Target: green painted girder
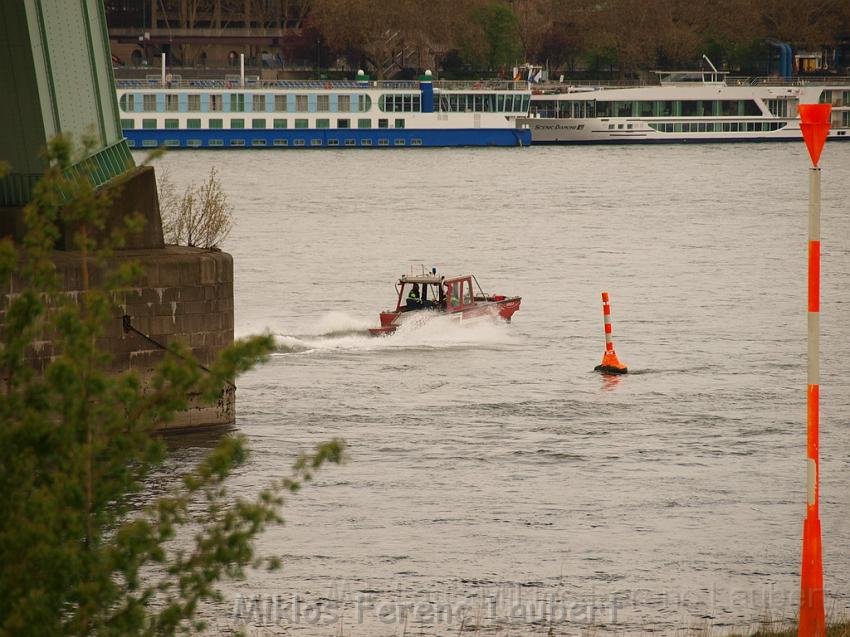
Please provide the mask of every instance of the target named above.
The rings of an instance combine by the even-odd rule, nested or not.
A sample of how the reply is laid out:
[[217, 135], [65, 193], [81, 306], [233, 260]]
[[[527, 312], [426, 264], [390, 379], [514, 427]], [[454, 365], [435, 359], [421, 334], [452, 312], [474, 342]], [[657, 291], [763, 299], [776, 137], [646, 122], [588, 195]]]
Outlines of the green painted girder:
[[102, 0], [1, 0], [0, 5], [0, 77], [4, 78], [5, 95], [0, 101], [0, 160], [10, 164], [11, 173], [0, 181], [0, 206], [21, 206], [29, 200], [32, 186], [45, 169], [41, 153], [50, 139], [61, 133], [78, 141], [92, 137], [96, 142], [93, 154], [80, 161], [76, 169], [93, 168], [92, 182], [99, 186], [134, 165], [122, 134], [115, 92], [105, 16]]

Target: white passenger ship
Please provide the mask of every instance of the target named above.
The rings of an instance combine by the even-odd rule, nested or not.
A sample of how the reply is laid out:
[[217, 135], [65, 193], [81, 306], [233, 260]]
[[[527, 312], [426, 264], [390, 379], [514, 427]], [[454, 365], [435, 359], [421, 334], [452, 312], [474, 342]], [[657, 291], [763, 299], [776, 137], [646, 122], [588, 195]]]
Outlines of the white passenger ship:
[[533, 95], [529, 118], [518, 118], [517, 125], [532, 131], [532, 144], [711, 142], [743, 142], [801, 140], [797, 107], [801, 103], [830, 103], [833, 107], [829, 139], [850, 139], [850, 78], [784, 81], [778, 78], [750, 79], [731, 79], [725, 72], [712, 71], [658, 72], [659, 84], [651, 86], [609, 87], [566, 86], [544, 89]]
[[185, 80], [174, 76], [116, 81], [122, 128], [129, 145], [134, 148], [265, 148], [362, 148], [464, 146], [529, 146], [531, 131], [514, 126], [516, 117], [528, 115], [531, 92], [526, 82], [454, 82], [434, 81], [428, 72], [417, 81], [372, 82], [362, 73], [351, 81], [259, 81], [236, 77], [229, 80]]

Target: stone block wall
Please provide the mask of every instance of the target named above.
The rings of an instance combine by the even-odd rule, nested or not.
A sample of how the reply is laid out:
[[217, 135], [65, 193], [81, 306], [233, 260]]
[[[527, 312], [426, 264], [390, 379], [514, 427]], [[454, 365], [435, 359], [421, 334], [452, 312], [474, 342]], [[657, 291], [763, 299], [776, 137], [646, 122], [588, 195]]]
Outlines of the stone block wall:
[[[164, 351], [135, 332], [125, 330], [122, 317], [127, 314], [134, 328], [161, 344], [179, 341], [187, 345], [202, 365], [209, 365], [221, 350], [233, 342], [234, 325], [232, 256], [223, 252], [173, 246], [155, 249], [122, 250], [116, 258], [133, 260], [141, 266], [144, 274], [136, 287], [120, 293], [101, 346], [113, 356], [113, 371], [120, 372], [133, 368], [144, 380], [163, 359]], [[192, 399], [190, 408], [167, 425], [168, 429], [195, 428], [233, 423], [235, 416], [235, 388], [225, 388], [218, 404], [204, 407]], [[79, 253], [58, 251], [53, 256], [65, 293], [75, 296], [82, 292], [82, 271]], [[32, 361], [37, 368], [43, 367], [54, 354], [53, 344], [48, 340], [33, 344]], [[10, 287], [0, 295], [0, 321], [12, 294], [16, 293], [16, 282], [12, 281]]]

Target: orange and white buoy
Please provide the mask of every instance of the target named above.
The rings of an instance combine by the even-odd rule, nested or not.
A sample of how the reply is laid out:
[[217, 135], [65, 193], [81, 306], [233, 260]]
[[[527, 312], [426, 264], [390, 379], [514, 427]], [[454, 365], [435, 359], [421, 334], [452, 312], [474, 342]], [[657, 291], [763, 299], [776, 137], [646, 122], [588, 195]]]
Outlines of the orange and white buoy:
[[809, 174], [808, 308], [807, 431], [806, 463], [807, 467], [807, 504], [803, 530], [801, 582], [798, 637], [822, 637], [826, 635], [822, 541], [821, 526], [819, 514], [819, 362], [820, 272], [821, 248], [820, 222], [821, 212], [821, 170], [818, 166], [820, 155], [829, 132], [831, 117], [831, 104], [800, 104], [798, 108], [801, 120], [800, 126], [812, 163]]
[[608, 374], [624, 374], [628, 372], [628, 368], [619, 361], [614, 349], [612, 337], [611, 308], [610, 310], [609, 296], [607, 292], [602, 292], [603, 314], [604, 320], [605, 342], [605, 350], [601, 364], [595, 367], [593, 370]]

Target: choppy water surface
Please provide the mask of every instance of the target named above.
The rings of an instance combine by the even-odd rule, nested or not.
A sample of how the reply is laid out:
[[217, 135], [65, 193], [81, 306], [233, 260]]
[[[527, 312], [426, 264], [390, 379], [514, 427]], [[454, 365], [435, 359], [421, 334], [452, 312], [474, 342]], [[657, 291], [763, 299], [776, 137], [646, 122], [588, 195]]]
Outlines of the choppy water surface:
[[[796, 614], [804, 498], [807, 156], [801, 144], [452, 150], [176, 152], [157, 162], [180, 187], [217, 166], [236, 211], [236, 227], [223, 247], [235, 256], [237, 336], [270, 329], [279, 347], [272, 360], [240, 379], [237, 428], [251, 439], [253, 459], [234, 481], [236, 493], [249, 494], [284, 473], [297, 453], [337, 435], [349, 441], [350, 463], [328, 469], [286, 507], [287, 526], [266, 533], [260, 550], [284, 556], [285, 569], [227, 585], [224, 602], [204, 609], [216, 630], [247, 628], [254, 634], [345, 635], [458, 634], [462, 628], [488, 634], [577, 634], [594, 625], [595, 634], [672, 633], [682, 627], [747, 627], [762, 616], [787, 617]], [[823, 153], [822, 513], [828, 610], [850, 611], [850, 285], [850, 144], [832, 144]], [[424, 319], [387, 338], [370, 338], [365, 331], [393, 301], [395, 277], [421, 265], [449, 274], [474, 273], [487, 291], [522, 295], [523, 305], [512, 324], [455, 325]], [[616, 349], [633, 373], [613, 380], [591, 372], [604, 351], [600, 290], [611, 291]], [[209, 440], [186, 439], [168, 467], [176, 475], [198, 457]]]

